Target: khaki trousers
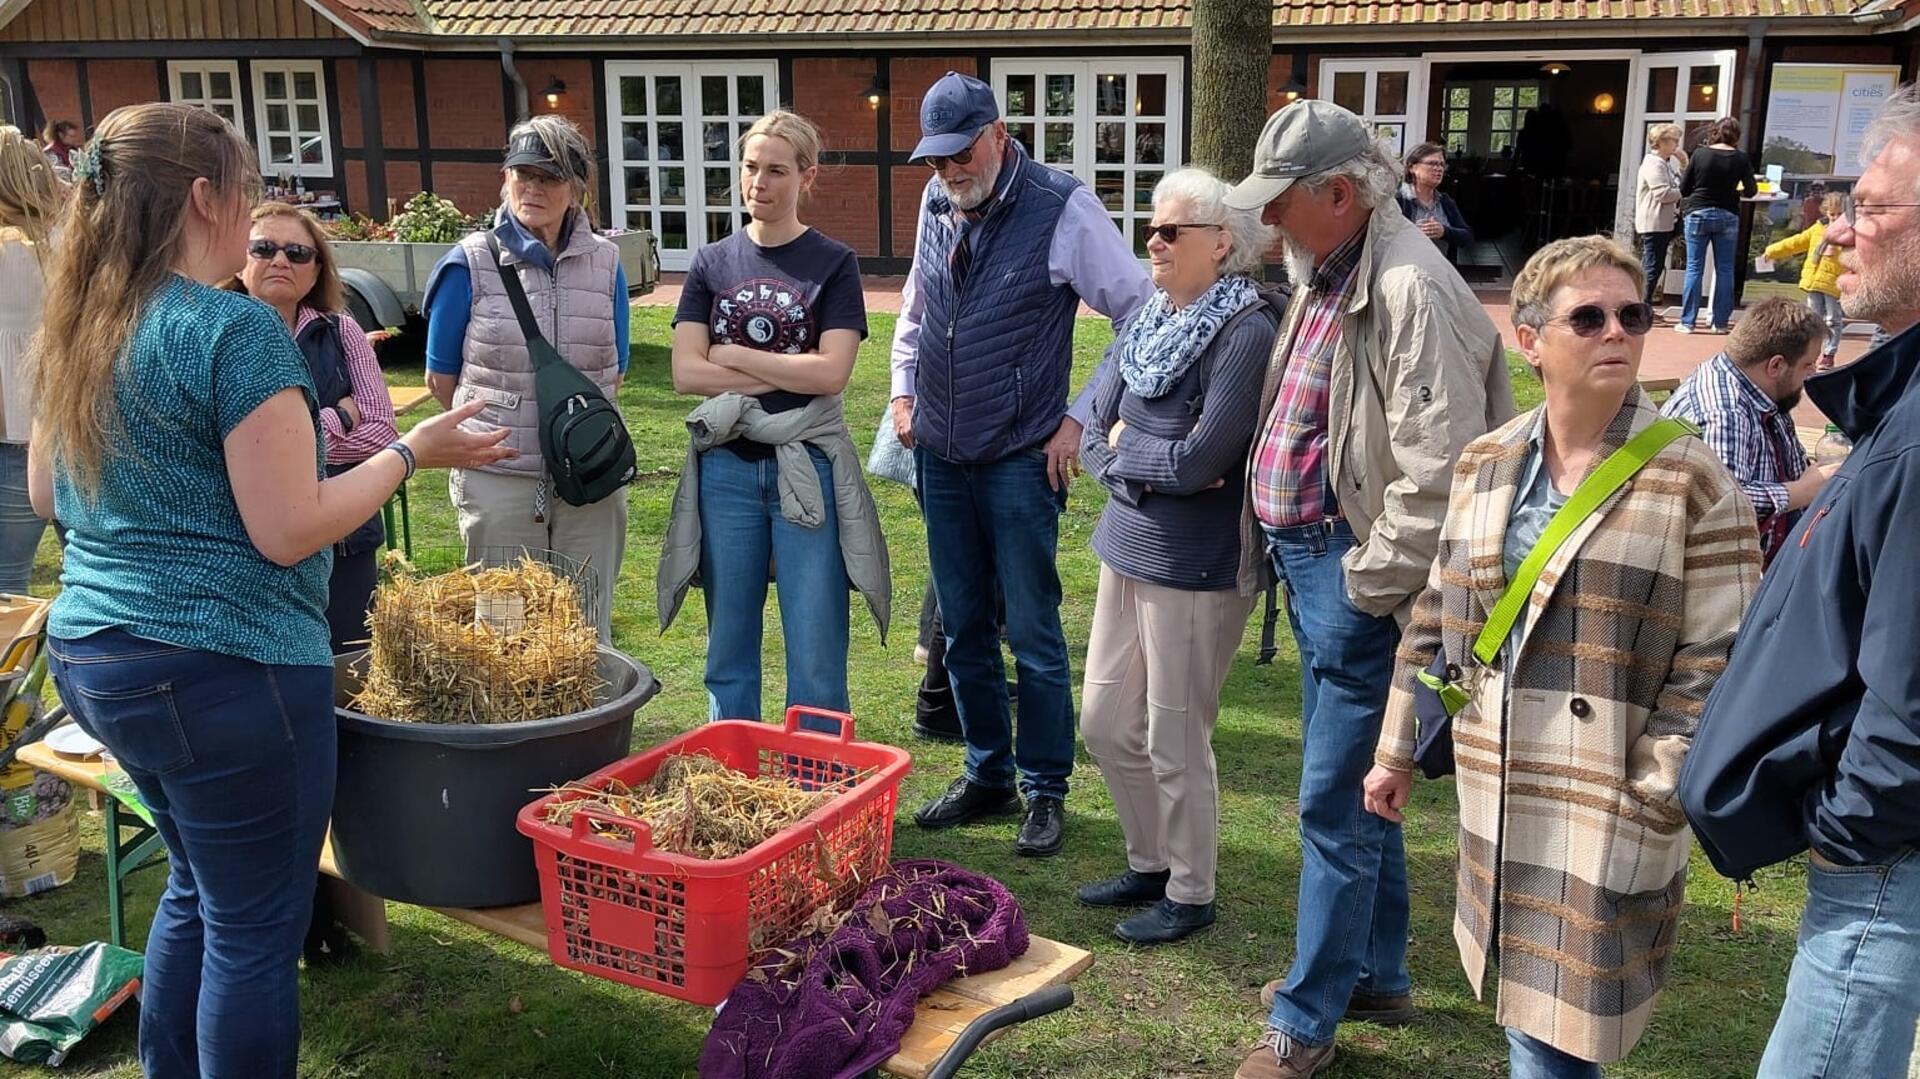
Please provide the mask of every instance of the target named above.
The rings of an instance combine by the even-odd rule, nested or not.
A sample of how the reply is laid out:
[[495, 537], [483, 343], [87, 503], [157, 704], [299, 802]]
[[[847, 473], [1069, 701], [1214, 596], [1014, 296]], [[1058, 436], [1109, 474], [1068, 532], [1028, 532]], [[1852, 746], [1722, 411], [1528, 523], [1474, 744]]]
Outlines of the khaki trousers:
[[1171, 871], [1166, 897], [1180, 903], [1205, 904], [1214, 899], [1218, 833], [1218, 778], [1211, 743], [1222, 687], [1255, 601], [1234, 591], [1189, 591], [1132, 580], [1102, 564], [1086, 662], [1081, 727], [1087, 749], [1101, 768], [1126, 838], [1129, 867], [1137, 872]]
[[625, 488], [595, 504], [578, 508], [564, 502], [549, 488], [546, 493], [544, 521], [535, 520], [537, 478], [464, 469], [450, 470], [449, 491], [468, 560], [515, 549], [550, 550], [591, 567], [597, 582], [597, 602], [588, 610], [603, 644], [610, 643], [611, 605], [624, 553], [628, 513]]

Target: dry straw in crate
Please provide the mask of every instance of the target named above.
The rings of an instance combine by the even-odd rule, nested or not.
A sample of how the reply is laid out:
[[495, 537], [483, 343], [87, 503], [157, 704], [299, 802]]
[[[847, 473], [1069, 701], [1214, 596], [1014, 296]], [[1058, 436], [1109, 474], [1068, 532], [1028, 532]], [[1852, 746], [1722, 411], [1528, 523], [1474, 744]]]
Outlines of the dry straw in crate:
[[523, 555], [509, 564], [483, 568], [478, 564], [435, 576], [424, 576], [404, 566], [377, 589], [370, 619], [371, 638], [366, 674], [352, 707], [371, 716], [403, 721], [462, 724], [499, 724], [541, 719], [583, 711], [596, 704], [601, 683], [596, 673], [597, 632], [587, 619], [579, 584], [540, 561]]

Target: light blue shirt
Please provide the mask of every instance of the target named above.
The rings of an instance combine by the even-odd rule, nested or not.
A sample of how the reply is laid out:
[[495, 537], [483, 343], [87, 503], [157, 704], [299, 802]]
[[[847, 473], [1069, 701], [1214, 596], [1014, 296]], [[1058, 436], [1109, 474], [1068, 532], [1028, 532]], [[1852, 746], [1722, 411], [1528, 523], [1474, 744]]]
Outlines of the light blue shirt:
[[[1083, 185], [1071, 195], [1055, 228], [1048, 256], [1051, 283], [1070, 286], [1088, 306], [1111, 320], [1117, 335], [1155, 292], [1152, 281], [1097, 196]], [[925, 303], [915, 284], [921, 269], [918, 250], [901, 291], [901, 310], [891, 350], [892, 398], [914, 394], [917, 349]], [[1094, 390], [1104, 378], [1109, 361], [1104, 358], [1067, 414], [1085, 426]], [[923, 198], [915, 235], [920, 235], [925, 223], [926, 203]]]
[[[1552, 519], [1570, 498], [1554, 488], [1544, 462], [1544, 422], [1545, 410], [1543, 405], [1537, 412], [1529, 437], [1529, 457], [1513, 502], [1503, 542], [1503, 565], [1508, 582], [1515, 577], [1522, 563], [1538, 543]], [[1525, 607], [1515, 620], [1506, 643], [1509, 665], [1518, 653], [1525, 621]]]

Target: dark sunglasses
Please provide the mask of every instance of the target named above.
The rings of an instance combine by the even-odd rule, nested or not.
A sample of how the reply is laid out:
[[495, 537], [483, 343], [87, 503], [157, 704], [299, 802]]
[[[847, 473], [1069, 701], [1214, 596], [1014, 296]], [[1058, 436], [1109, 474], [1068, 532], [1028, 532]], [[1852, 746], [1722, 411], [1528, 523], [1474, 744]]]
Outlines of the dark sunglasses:
[[974, 158], [975, 147], [978, 143], [980, 135], [985, 133], [984, 130], [976, 134], [973, 141], [965, 148], [951, 155], [929, 155], [922, 159], [930, 169], [937, 172], [942, 170], [949, 162], [963, 166], [970, 164]]
[[1208, 229], [1219, 230], [1225, 226], [1218, 224], [1205, 224], [1171, 223], [1154, 226], [1150, 224], [1147, 228], [1147, 232], [1150, 237], [1156, 236], [1163, 242], [1169, 244], [1177, 242], [1181, 229]]
[[[1576, 307], [1564, 315], [1548, 319], [1547, 322], [1564, 322], [1577, 335], [1583, 337], [1595, 337], [1605, 332], [1610, 312], [1597, 305], [1589, 304]], [[1633, 302], [1621, 306], [1613, 314], [1618, 320], [1623, 331], [1632, 336], [1643, 336], [1652, 329], [1654, 314], [1653, 306], [1644, 302]]]
[[278, 244], [269, 240], [262, 239], [252, 241], [247, 249], [250, 257], [258, 261], [269, 262], [278, 254], [284, 252], [289, 263], [296, 265], [305, 265], [314, 261], [318, 253], [315, 247], [299, 243]]

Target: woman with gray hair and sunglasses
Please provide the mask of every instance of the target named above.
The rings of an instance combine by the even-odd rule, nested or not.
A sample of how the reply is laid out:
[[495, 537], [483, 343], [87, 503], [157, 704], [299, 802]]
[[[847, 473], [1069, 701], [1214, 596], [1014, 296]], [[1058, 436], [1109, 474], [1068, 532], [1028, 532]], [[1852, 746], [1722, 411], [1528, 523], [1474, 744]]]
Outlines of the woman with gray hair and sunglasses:
[[1261, 289], [1253, 280], [1275, 238], [1256, 212], [1227, 208], [1227, 185], [1202, 169], [1173, 172], [1157, 185], [1147, 247], [1156, 293], [1111, 347], [1108, 380], [1097, 389], [1080, 451], [1088, 469], [1111, 493], [1092, 540], [1102, 566], [1085, 670], [1081, 732], [1112, 793], [1126, 839], [1127, 870], [1079, 890], [1082, 903], [1104, 907], [1150, 906], [1115, 926], [1120, 939], [1143, 945], [1173, 942], [1213, 923], [1219, 789], [1211, 743], [1220, 690], [1253, 605], [1236, 589], [1244, 468], [1259, 409], [1261, 385], [1284, 310], [1284, 295]]
[[545, 115], [520, 123], [509, 133], [500, 206], [492, 228], [466, 236], [434, 269], [425, 289], [427, 384], [444, 408], [479, 399], [487, 403], [478, 421], [510, 429], [507, 443], [519, 456], [483, 468], [453, 470], [448, 486], [469, 560], [491, 549], [551, 550], [588, 567], [598, 587], [592, 615], [603, 643], [609, 640], [612, 594], [624, 553], [627, 524], [626, 489], [583, 507], [563, 502], [554, 491], [537, 432], [540, 410], [528, 340], [509, 301], [502, 269], [515, 268], [540, 333], [564, 359], [590, 378], [608, 401], [615, 402], [629, 355], [629, 292], [616, 245], [596, 233], [585, 206], [594, 184], [592, 148], [579, 128], [562, 117]]

